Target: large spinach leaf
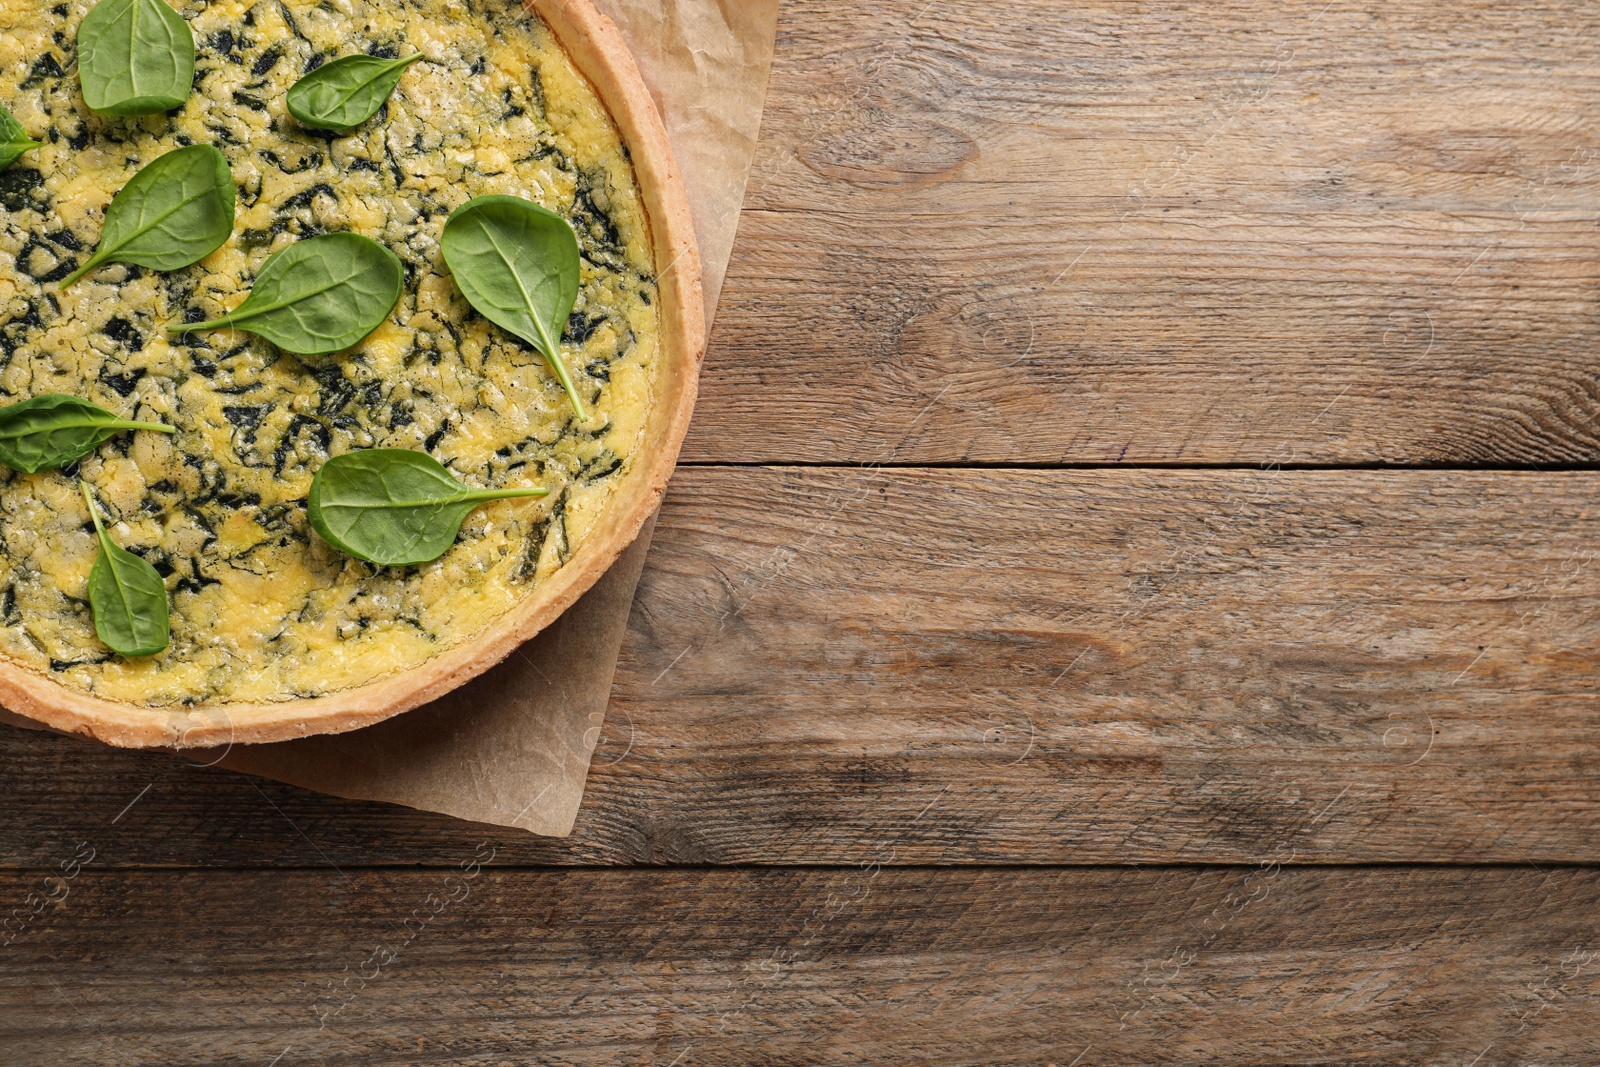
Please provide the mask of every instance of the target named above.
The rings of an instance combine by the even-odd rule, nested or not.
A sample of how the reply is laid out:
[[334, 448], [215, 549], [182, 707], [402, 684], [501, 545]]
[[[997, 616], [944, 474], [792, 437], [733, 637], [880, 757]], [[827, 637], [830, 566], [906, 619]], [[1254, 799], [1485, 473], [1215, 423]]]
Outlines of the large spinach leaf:
[[82, 18], [77, 37], [79, 78], [86, 104], [94, 111], [115, 116], [133, 116], [163, 112], [183, 105], [191, 92], [195, 61], [194, 37], [186, 21], [162, 0], [101, 0]]
[[247, 329], [290, 352], [303, 355], [324, 355], [348, 349], [366, 337], [386, 319], [402, 295], [403, 273], [399, 259], [390, 250], [368, 238], [347, 232], [318, 236], [296, 242], [267, 258], [247, 298], [237, 309], [219, 318], [195, 324], [173, 324], [167, 328], [173, 333], [229, 328]]
[[387, 59], [363, 55], [348, 56], [324, 65], [296, 82], [286, 94], [286, 104], [291, 114], [304, 125], [336, 131], [349, 129], [364, 123], [375, 115], [396, 88], [405, 69], [423, 58], [421, 53], [400, 59]]
[[170, 624], [167, 592], [162, 578], [150, 563], [114, 543], [105, 530], [96, 504], [87, 484], [80, 483], [99, 540], [99, 550], [89, 575], [89, 595], [96, 633], [104, 643], [125, 657], [142, 657], [161, 652], [170, 642]]
[[124, 419], [88, 401], [62, 394], [43, 394], [0, 409], [0, 463], [17, 471], [31, 473], [58, 468], [82, 458], [112, 436], [125, 430], [148, 430], [170, 434], [177, 432], [173, 426]]
[[61, 283], [65, 289], [90, 271], [108, 262], [130, 263], [160, 271], [171, 271], [192, 265], [226, 243], [234, 226], [235, 189], [230, 169], [222, 153], [210, 145], [194, 145], [167, 152], [140, 170], [115, 196], [108, 207], [102, 237], [95, 254]]
[[457, 481], [444, 466], [425, 453], [403, 449], [368, 449], [344, 454], [327, 461], [314, 477], [308, 500], [309, 521], [323, 539], [346, 553], [378, 565], [403, 566], [429, 562], [443, 555], [454, 541], [467, 514], [482, 502], [506, 498], [544, 496], [548, 491], [541, 488], [472, 489]]
[[534, 345], [545, 357], [582, 421], [589, 416], [560, 354], [560, 339], [577, 296], [580, 278], [580, 255], [576, 236], [567, 220], [529, 201], [511, 196], [491, 195], [470, 200], [452, 213], [442, 233], [442, 252], [460, 290], [473, 307], [493, 323]]

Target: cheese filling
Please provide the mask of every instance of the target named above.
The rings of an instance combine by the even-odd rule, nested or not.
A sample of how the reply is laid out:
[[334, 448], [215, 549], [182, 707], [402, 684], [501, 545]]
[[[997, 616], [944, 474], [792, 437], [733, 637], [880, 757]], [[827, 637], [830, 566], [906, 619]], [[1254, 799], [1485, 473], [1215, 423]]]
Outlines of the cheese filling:
[[[68, 470], [29, 475], [6, 471], [0, 485], [0, 655], [82, 691], [147, 706], [286, 700], [327, 694], [413, 667], [477, 634], [524, 599], [573, 555], [633, 466], [651, 396], [659, 344], [653, 257], [646, 217], [627, 152], [604, 107], [546, 27], [514, 0], [175, 0], [197, 38], [196, 90], [177, 113], [129, 118], [98, 117], [84, 106], [73, 65], [76, 27], [90, 5], [82, 0], [47, 8], [31, 0], [0, 0], [0, 99], [43, 146], [0, 173], [0, 404], [51, 391], [79, 396], [127, 417], [176, 425], [178, 434], [123, 433]], [[472, 312], [443, 266], [438, 237], [453, 207], [489, 193], [524, 196], [566, 216], [576, 228], [583, 256], [581, 288], [562, 354], [592, 414], [580, 424], [542, 355]], [[341, 554], [311, 532], [304, 506], [313, 474], [329, 456], [370, 446], [425, 449], [471, 486], [541, 485], [548, 497], [494, 502], [471, 513], [447, 555], [420, 568], [380, 569]], [[405, 264], [405, 292], [390, 319], [350, 353], [299, 358], [241, 331], [167, 337], [166, 324], [213, 318], [240, 304], [268, 254], [301, 238], [335, 230], [357, 232], [387, 245]], [[169, 274], [107, 264], [62, 293], [57, 284], [95, 249], [109, 200], [145, 163], [188, 143], [214, 144], [227, 156], [239, 192], [234, 236], [201, 264]], [[156, 565], [171, 594], [172, 645], [154, 657], [124, 661], [95, 638], [86, 585], [96, 549], [76, 479], [94, 486], [115, 540]], [[423, 55], [376, 118], [346, 135], [301, 128], [284, 108], [285, 90], [318, 63], [356, 53]]]

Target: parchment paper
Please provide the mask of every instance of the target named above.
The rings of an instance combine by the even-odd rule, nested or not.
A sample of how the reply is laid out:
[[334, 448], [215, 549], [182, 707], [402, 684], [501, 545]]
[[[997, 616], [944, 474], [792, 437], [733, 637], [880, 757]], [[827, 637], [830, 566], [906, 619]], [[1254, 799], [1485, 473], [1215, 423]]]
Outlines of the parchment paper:
[[[601, 728], [633, 595], [649, 544], [653, 520], [607, 574], [551, 627], [486, 674], [433, 704], [360, 731], [269, 745], [236, 746], [224, 753], [188, 753], [190, 758], [346, 798], [380, 800], [556, 837], [572, 832], [593, 750]], [[707, 323], [712, 321], [731, 250], [755, 148], [774, 47], [778, 0], [595, 0], [623, 32], [660, 109], [686, 182], [703, 262]], [[0, 711], [0, 721], [39, 726]]]

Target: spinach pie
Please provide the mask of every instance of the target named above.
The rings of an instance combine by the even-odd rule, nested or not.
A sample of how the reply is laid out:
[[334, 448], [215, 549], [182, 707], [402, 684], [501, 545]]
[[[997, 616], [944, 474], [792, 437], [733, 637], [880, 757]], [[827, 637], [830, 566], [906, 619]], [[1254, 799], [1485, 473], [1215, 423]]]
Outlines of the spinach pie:
[[[690, 416], [705, 335], [698, 260], [684, 193], [659, 115], [615, 27], [583, 0], [174, 0], [0, 1], [0, 101], [30, 141], [0, 173], [0, 405], [55, 404], [117, 420], [53, 470], [0, 469], [0, 705], [58, 728], [125, 746], [194, 747], [279, 740], [358, 728], [421, 705], [494, 665], [572, 604], [632, 540], [662, 495]], [[140, 623], [113, 564], [153, 569], [153, 595], [166, 612], [138, 655], [115, 650], [116, 621]], [[174, 269], [160, 242], [182, 246], [181, 220], [202, 209], [219, 230]], [[372, 313], [344, 336], [322, 325], [353, 285]], [[416, 518], [433, 485], [451, 504]]]

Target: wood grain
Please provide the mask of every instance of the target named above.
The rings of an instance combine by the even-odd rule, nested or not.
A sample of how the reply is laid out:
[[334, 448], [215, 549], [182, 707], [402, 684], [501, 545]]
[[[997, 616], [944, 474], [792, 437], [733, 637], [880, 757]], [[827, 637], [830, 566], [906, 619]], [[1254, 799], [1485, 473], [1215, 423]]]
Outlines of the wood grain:
[[[546, 863], [1006, 863], [1467, 861], [1600, 862], [1600, 584], [1593, 475], [1582, 473], [692, 469], [675, 481], [657, 531], [575, 837], [564, 843], [487, 830], [505, 860]], [[91, 839], [110, 863], [354, 865], [443, 861], [487, 832], [403, 809], [345, 802], [186, 765], [174, 759], [7, 731], [1, 738], [0, 853], [9, 865], [42, 863], [69, 841]]]
[[[66, 897], [0, 951], [0, 1045], [13, 1065], [207, 1063], [291, 1067], [306, 1064], [729, 1064], [1224, 1064], [1589, 1064], [1600, 1055], [1600, 974], [1596, 948], [1600, 871], [1510, 869], [942, 870], [935, 881], [926, 870], [602, 871], [359, 872], [98, 873], [92, 865], [53, 891]], [[0, 897], [15, 901], [41, 889], [39, 875], [0, 876]]]
[[1339, 465], [1594, 464], [1600, 457], [1600, 362], [1594, 351], [1600, 205], [1600, 72], [1583, 44], [1600, 34], [1600, 7], [1555, 2], [1188, 4], [1012, 2], [1002, 18], [983, 0], [898, 0], [866, 6], [799, 0], [785, 4], [761, 148], [685, 457], [692, 462]]

